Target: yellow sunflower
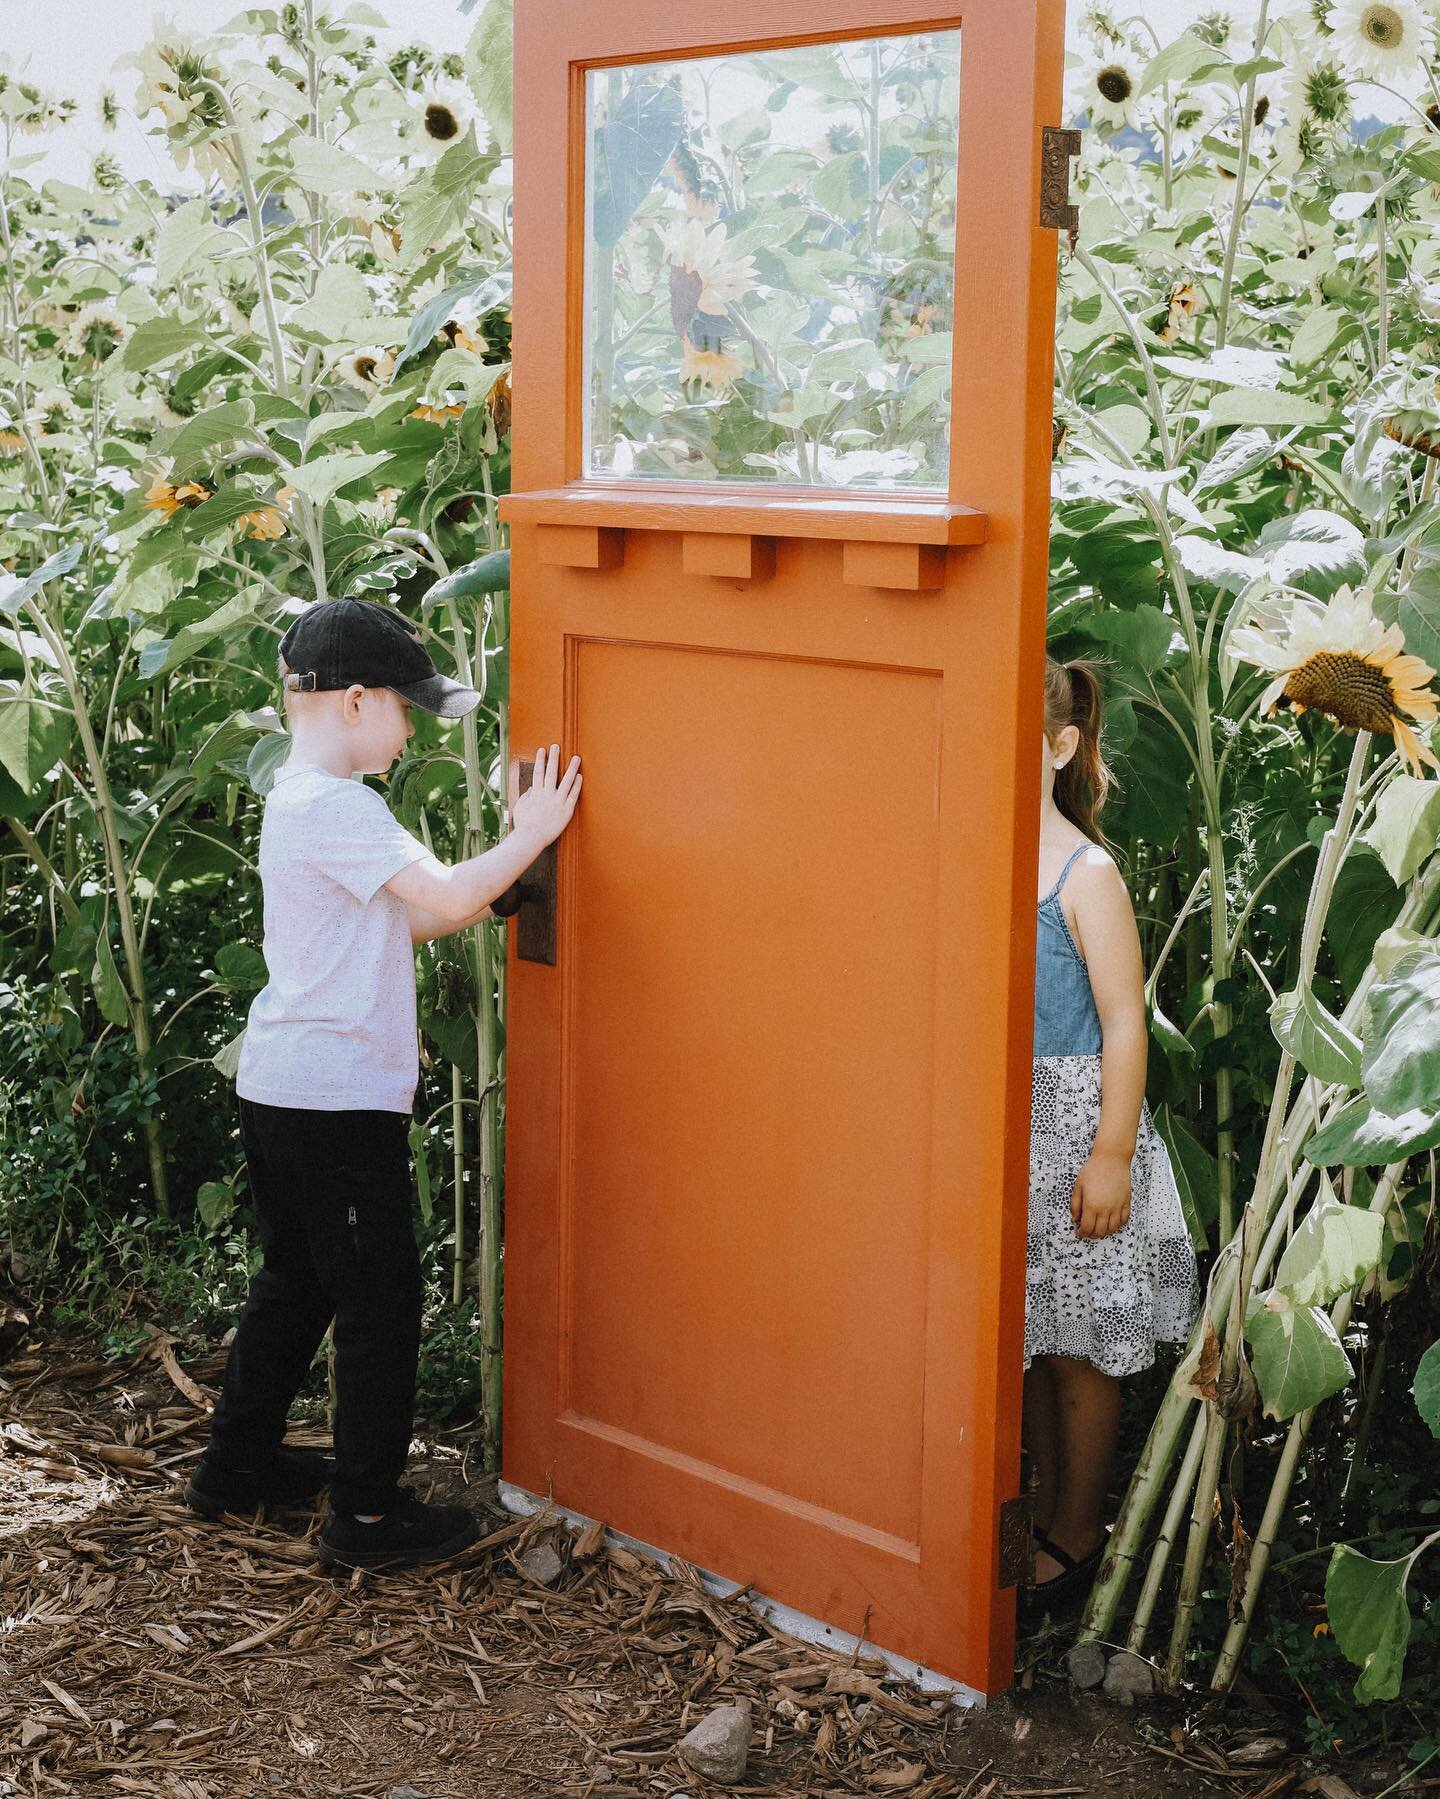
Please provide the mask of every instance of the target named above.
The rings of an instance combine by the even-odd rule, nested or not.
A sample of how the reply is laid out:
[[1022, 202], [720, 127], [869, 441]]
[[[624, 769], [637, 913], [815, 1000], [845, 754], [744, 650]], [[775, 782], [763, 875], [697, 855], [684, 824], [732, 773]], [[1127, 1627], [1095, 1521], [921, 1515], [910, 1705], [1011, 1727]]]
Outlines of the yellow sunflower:
[[0, 454], [8, 456], [17, 454], [25, 450], [25, 438], [20, 432], [7, 428], [0, 428]]
[[285, 534], [288, 528], [286, 516], [295, 493], [294, 487], [287, 483], [277, 493], [272, 503], [241, 514], [234, 522], [243, 537], [264, 541], [275, 541]]
[[1399, 625], [1384, 625], [1373, 616], [1373, 595], [1365, 588], [1353, 591], [1345, 585], [1326, 606], [1310, 599], [1296, 599], [1285, 632], [1245, 625], [1235, 631], [1230, 645], [1235, 658], [1274, 674], [1260, 706], [1268, 716], [1280, 709], [1319, 711], [1342, 728], [1392, 736], [1407, 766], [1418, 776], [1422, 762], [1440, 771], [1440, 763], [1401, 715], [1425, 724], [1435, 721], [1440, 700], [1429, 687], [1437, 671], [1418, 657], [1404, 652], [1404, 635]]
[[739, 360], [722, 349], [697, 349], [688, 334], [683, 339], [684, 346], [678, 375], [682, 383], [695, 379], [718, 392], [728, 391], [745, 367]]
[[169, 458], [161, 458], [150, 466], [151, 483], [141, 504], [144, 509], [160, 512], [168, 521], [179, 509], [197, 507], [210, 498], [212, 490], [197, 481], [174, 484], [170, 480], [173, 464]]
[[463, 403], [443, 405], [422, 404], [413, 409], [407, 416], [442, 425], [463, 415], [465, 408]]
[[1195, 288], [1188, 280], [1175, 287], [1168, 303], [1166, 323], [1157, 335], [1167, 344], [1175, 341], [1186, 321], [1196, 312], [1199, 297]]

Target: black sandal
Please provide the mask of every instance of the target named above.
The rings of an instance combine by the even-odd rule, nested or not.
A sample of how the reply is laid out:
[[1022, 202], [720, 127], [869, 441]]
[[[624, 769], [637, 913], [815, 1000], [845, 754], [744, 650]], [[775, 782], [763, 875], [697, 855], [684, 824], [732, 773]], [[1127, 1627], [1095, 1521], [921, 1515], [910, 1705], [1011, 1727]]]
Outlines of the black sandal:
[[1045, 1533], [1037, 1530], [1032, 1533], [1034, 1546], [1060, 1564], [1061, 1573], [1021, 1590], [1017, 1612], [1022, 1623], [1038, 1623], [1059, 1602], [1072, 1599], [1092, 1582], [1108, 1545], [1108, 1536], [1086, 1557], [1077, 1559], [1051, 1540]]

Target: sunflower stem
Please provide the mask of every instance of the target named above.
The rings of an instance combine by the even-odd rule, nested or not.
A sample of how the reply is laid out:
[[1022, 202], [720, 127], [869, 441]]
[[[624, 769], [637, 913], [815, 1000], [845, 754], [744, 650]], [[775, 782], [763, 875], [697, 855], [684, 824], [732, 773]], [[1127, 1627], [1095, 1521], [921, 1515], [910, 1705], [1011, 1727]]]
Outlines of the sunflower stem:
[[[1234, 1680], [1267, 1569], [1276, 1534], [1286, 1506], [1301, 1452], [1318, 1407], [1312, 1407], [1293, 1417], [1273, 1480], [1260, 1526], [1252, 1542], [1240, 1604], [1240, 1615], [1231, 1622], [1212, 1675], [1212, 1691], [1228, 1692]], [[1403, 1162], [1388, 1166], [1376, 1186], [1368, 1210], [1381, 1214], [1387, 1209], [1405, 1166]], [[1348, 1327], [1355, 1300], [1355, 1288], [1337, 1298], [1329, 1317], [1338, 1336]]]
[[[1252, 73], [1246, 82], [1241, 103], [1236, 189], [1224, 256], [1220, 299], [1217, 314], [1215, 349], [1223, 349], [1227, 342], [1235, 263], [1241, 231], [1246, 210], [1245, 193], [1249, 171], [1250, 147], [1256, 99], [1257, 73]], [[1262, 58], [1268, 33], [1268, 0], [1259, 0], [1252, 56], [1257, 62]]]
[[[1165, 1672], [1166, 1686], [1175, 1691], [1182, 1678], [1194, 1611], [1200, 1592], [1217, 1503], [1220, 1469], [1230, 1425], [1219, 1399], [1206, 1402], [1206, 1432], [1202, 1461], [1191, 1512], [1190, 1527]], [[1232, 1304], [1226, 1324], [1218, 1385], [1219, 1393], [1233, 1392], [1243, 1351], [1245, 1315], [1258, 1260], [1265, 1219], [1257, 1196], [1268, 1191], [1283, 1137], [1295, 1059], [1288, 1050], [1280, 1058], [1254, 1191], [1242, 1214], [1239, 1237], [1238, 1303]], [[1295, 987], [1306, 990], [1312, 979], [1336, 881], [1348, 843], [1371, 739], [1369, 732], [1357, 732], [1337, 819], [1323, 840], [1307, 904]]]

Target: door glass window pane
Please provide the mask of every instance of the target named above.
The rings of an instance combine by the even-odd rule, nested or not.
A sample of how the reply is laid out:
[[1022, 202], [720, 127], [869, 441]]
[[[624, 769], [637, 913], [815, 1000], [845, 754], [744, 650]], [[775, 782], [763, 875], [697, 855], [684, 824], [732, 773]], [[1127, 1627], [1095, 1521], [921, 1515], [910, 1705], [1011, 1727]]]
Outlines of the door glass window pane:
[[959, 90], [959, 31], [953, 29], [592, 70], [587, 73], [585, 332], [586, 427], [584, 465], [588, 475], [944, 491], [948, 450]]

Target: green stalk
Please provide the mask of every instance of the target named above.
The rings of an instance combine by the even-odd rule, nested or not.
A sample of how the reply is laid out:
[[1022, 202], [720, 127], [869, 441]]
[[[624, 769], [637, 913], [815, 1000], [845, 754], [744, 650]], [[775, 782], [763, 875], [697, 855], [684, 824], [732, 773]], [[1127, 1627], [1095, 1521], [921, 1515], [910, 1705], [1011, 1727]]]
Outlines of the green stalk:
[[20, 820], [10, 817], [5, 820], [24, 850], [46, 881], [48, 890], [64, 912], [67, 922], [73, 925], [80, 922], [81, 914], [64, 881], [38, 841]]
[[[1231, 1622], [1212, 1676], [1212, 1691], [1227, 1692], [1234, 1680], [1272, 1552], [1275, 1536], [1285, 1511], [1300, 1455], [1318, 1408], [1314, 1406], [1293, 1417], [1272, 1482], [1261, 1524], [1252, 1542], [1238, 1617]], [[1389, 1166], [1374, 1189], [1369, 1211], [1383, 1214], [1393, 1196], [1405, 1162]], [[1329, 1316], [1338, 1335], [1347, 1328], [1356, 1298], [1354, 1288], [1336, 1300]]]
[[[25, 607], [50, 648], [65, 683], [90, 774], [96, 818], [100, 825], [104, 852], [119, 919], [129, 985], [126, 1000], [136, 1047], [137, 1071], [143, 1084], [150, 1079], [153, 1062], [148, 1000], [142, 956], [131, 902], [129, 873], [114, 818], [114, 804], [77, 671], [62, 633], [52, 625], [38, 594]], [[151, 1185], [160, 1217], [168, 1219], [171, 1214], [162, 1130], [157, 1113], [148, 1113], [144, 1127]]]
[[[1174, 1691], [1181, 1681], [1194, 1610], [1199, 1597], [1212, 1529], [1221, 1462], [1230, 1424], [1219, 1401], [1207, 1403], [1205, 1448], [1191, 1513], [1191, 1522], [1165, 1673], [1166, 1684]], [[1370, 746], [1370, 733], [1357, 732], [1337, 821], [1325, 835], [1307, 903], [1296, 986], [1310, 986], [1334, 889], [1355, 816], [1363, 768]], [[1243, 1350], [1244, 1316], [1260, 1246], [1263, 1219], [1253, 1196], [1242, 1217], [1240, 1235], [1239, 1303], [1232, 1306], [1227, 1323], [1219, 1382], [1221, 1392], [1232, 1391]], [[1257, 1192], [1264, 1192], [1276, 1157], [1295, 1064], [1288, 1051], [1281, 1057], [1256, 1183]]]
[[451, 1062], [451, 1093], [454, 1245], [452, 1269], [452, 1304], [458, 1308], [463, 1298], [465, 1221], [464, 1150], [464, 1117], [463, 1075], [459, 1065]]
[[[1249, 168], [1251, 135], [1255, 111], [1257, 75], [1252, 73], [1245, 86], [1240, 109], [1240, 135], [1235, 200], [1224, 255], [1220, 300], [1217, 315], [1215, 349], [1222, 349], [1227, 341], [1236, 254], [1246, 208], [1245, 191]], [[1267, 21], [1268, 0], [1260, 0], [1252, 56], [1257, 60], [1262, 57], [1268, 30]]]
[[[1108, 1639], [1150, 1518], [1163, 1493], [1193, 1399], [1170, 1386], [1158, 1408], [1117, 1517], [1106, 1556], [1083, 1617], [1079, 1640]], [[1433, 859], [1408, 895], [1395, 925], [1431, 935], [1440, 925], [1440, 858]], [[1253, 1203], [1258, 1206], [1270, 1232], [1256, 1264], [1257, 1271], [1268, 1268], [1284, 1231], [1286, 1214], [1278, 1210], [1288, 1193], [1295, 1198], [1291, 1183], [1272, 1171], [1267, 1187], [1255, 1186]], [[1277, 1141], [1298, 1150], [1317, 1123], [1313, 1090], [1308, 1082], [1296, 1097]], [[1231, 1259], [1220, 1262], [1212, 1279], [1211, 1314], [1217, 1331], [1225, 1327], [1237, 1272], [1232, 1244]], [[1357, 1028], [1377, 973], [1373, 963], [1367, 967], [1340, 1018], [1347, 1028]], [[1204, 1320], [1197, 1323], [1185, 1348], [1195, 1350]]]
[[1171, 1552], [1178, 1539], [1181, 1521], [1194, 1486], [1206, 1437], [1204, 1412], [1197, 1414], [1185, 1455], [1172, 1485], [1170, 1498], [1151, 1554], [1126, 1641], [1126, 1648], [1136, 1655], [1142, 1654], [1144, 1642], [1161, 1588]]

